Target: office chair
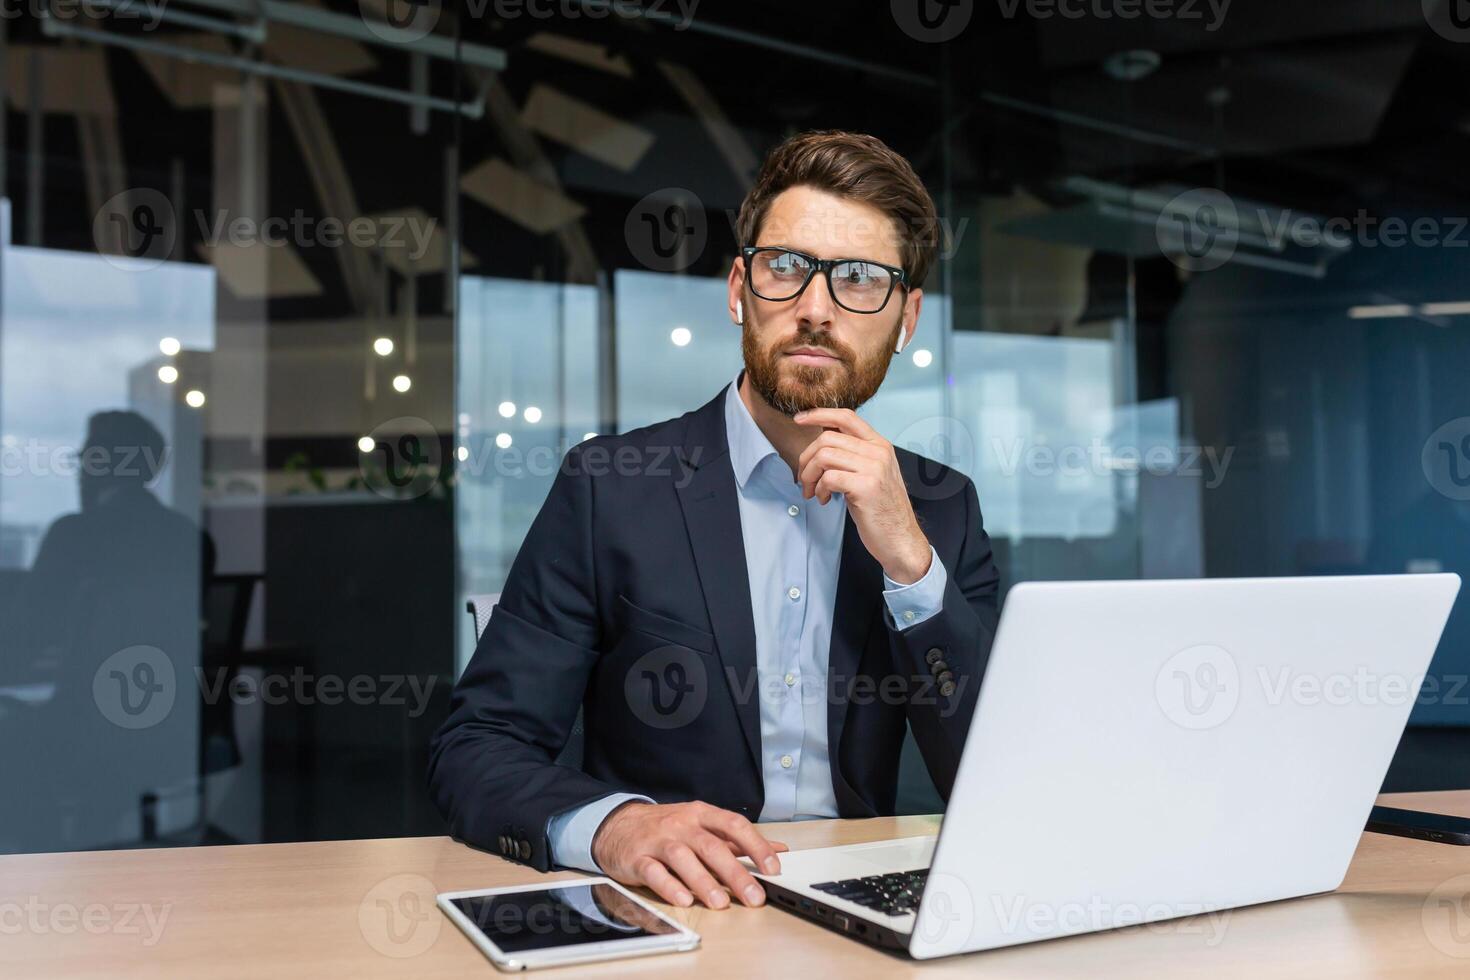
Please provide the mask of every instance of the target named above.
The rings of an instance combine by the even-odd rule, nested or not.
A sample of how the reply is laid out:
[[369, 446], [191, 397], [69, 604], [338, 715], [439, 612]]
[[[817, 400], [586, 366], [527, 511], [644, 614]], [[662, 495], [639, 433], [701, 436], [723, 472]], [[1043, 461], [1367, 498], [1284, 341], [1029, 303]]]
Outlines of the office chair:
[[472, 595], [467, 597], [466, 610], [472, 618], [474, 626], [477, 643], [489, 622], [493, 609], [499, 598], [500, 593]]
[[[476, 641], [478, 642], [490, 620], [494, 607], [499, 600], [500, 593], [491, 593], [467, 596], [466, 609], [474, 623]], [[580, 707], [567, 743], [556, 760], [557, 764], [577, 768], [581, 767], [583, 756], [584, 735], [582, 711]]]

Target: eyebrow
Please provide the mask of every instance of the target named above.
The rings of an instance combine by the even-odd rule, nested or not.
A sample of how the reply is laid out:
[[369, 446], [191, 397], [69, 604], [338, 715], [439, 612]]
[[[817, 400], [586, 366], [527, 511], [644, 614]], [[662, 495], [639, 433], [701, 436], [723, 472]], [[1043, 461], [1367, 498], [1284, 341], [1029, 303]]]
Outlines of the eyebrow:
[[781, 248], [796, 252], [826, 261], [860, 261], [899, 268], [903, 266], [901, 260], [890, 262], [880, 259], [866, 256], [847, 254], [841, 254], [833, 256], [829, 259], [809, 250], [783, 243], [775, 243], [773, 244], [755, 244], [754, 248]]

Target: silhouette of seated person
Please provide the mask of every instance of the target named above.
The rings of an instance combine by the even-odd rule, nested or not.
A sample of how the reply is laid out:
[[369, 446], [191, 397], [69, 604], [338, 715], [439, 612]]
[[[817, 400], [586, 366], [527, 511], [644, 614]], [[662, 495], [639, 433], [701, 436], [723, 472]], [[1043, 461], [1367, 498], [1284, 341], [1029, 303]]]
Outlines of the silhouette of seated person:
[[[7, 789], [26, 785], [34, 794], [11, 793], [11, 804], [0, 804], [0, 849], [21, 850], [94, 846], [137, 839], [141, 797], [197, 776], [199, 711], [196, 674], [200, 661], [201, 592], [214, 570], [215, 552], [211, 538], [193, 521], [164, 505], [149, 488], [165, 467], [165, 442], [158, 429], [136, 412], [108, 411], [91, 416], [83, 448], [76, 459], [81, 509], [56, 520], [47, 531], [23, 588], [19, 620], [7, 643], [15, 643], [33, 681], [54, 683], [54, 695], [30, 710], [7, 712], [4, 726]], [[150, 714], [139, 712], [156, 694], [162, 698]], [[151, 648], [141, 659], [130, 651]]]

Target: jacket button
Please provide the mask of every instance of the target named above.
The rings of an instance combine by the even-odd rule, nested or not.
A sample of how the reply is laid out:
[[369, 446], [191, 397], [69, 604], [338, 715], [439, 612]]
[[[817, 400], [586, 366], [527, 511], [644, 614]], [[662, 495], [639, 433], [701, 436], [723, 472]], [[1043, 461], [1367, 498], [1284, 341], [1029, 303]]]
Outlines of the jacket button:
[[518, 851], [519, 855], [522, 860], [529, 860], [532, 852], [532, 848], [529, 842], [525, 840], [521, 840], [518, 845], [519, 849]]
[[955, 692], [956, 688], [955, 684], [951, 681], [946, 680], [941, 682], [939, 688], [940, 694], [946, 697], [952, 696]]
[[508, 844], [508, 838], [504, 835], [500, 835], [498, 838], [498, 845], [500, 853], [503, 855], [507, 854], [509, 849]]
[[943, 651], [937, 647], [933, 647], [928, 650], [925, 657], [926, 663], [932, 665], [941, 660], [943, 656]]
[[951, 683], [954, 679], [954, 675], [950, 672], [946, 670], [937, 675], [938, 680], [941, 684]]
[[949, 670], [947, 663], [941, 659], [936, 661], [930, 665], [931, 673], [937, 676]]

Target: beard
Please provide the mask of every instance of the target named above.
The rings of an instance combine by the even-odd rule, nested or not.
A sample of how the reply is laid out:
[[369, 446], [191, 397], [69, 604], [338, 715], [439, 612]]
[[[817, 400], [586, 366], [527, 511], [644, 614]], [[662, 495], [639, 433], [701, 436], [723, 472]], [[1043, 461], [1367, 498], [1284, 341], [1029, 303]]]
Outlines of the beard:
[[[755, 335], [752, 316], [747, 315], [742, 331], [742, 353], [752, 388], [775, 410], [789, 416], [816, 408], [842, 408], [855, 410], [875, 395], [886, 375], [902, 325], [902, 317], [886, 341], [865, 357], [829, 335], [798, 328], [796, 333], [762, 348]], [[821, 366], [783, 362], [783, 351], [804, 346], [825, 351], [838, 359], [833, 364]]]

